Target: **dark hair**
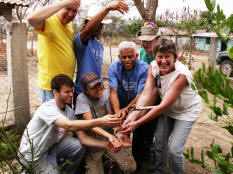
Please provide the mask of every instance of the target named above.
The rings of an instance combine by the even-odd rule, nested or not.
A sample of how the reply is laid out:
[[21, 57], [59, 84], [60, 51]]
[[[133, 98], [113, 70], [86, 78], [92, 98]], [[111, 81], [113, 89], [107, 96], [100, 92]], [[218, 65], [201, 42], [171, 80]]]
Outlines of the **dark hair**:
[[155, 56], [158, 51], [159, 51], [163, 53], [164, 53], [168, 52], [173, 54], [175, 59], [177, 59], [177, 52], [176, 47], [172, 40], [164, 39], [166, 38], [161, 38], [161, 40], [160, 38], [156, 44], [153, 49], [154, 54]]
[[51, 82], [51, 86], [52, 90], [54, 89], [59, 92], [60, 92], [60, 90], [63, 85], [68, 85], [66, 86], [73, 87], [74, 85], [74, 84], [72, 80], [69, 76], [63, 74], [59, 74], [52, 78]]

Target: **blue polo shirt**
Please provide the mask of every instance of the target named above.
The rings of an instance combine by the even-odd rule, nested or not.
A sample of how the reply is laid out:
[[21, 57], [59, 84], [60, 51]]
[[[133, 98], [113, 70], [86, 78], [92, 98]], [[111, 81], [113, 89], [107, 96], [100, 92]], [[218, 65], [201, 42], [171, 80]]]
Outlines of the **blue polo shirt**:
[[117, 88], [118, 97], [120, 104], [120, 108], [126, 107], [136, 96], [138, 94], [142, 93], [147, 76], [147, 73], [149, 66], [148, 64], [140, 60], [136, 60], [134, 68], [132, 70], [128, 70], [124, 69], [119, 59], [110, 65], [108, 70], [109, 86], [111, 88]]

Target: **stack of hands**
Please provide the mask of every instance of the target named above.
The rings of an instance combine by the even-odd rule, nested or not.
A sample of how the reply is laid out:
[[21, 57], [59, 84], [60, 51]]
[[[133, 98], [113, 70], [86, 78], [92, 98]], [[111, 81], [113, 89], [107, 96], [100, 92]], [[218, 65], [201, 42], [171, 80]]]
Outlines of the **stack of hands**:
[[131, 107], [127, 108], [124, 108], [114, 115], [105, 115], [106, 119], [111, 120], [112, 120], [111, 124], [106, 125], [106, 126], [111, 127], [113, 127], [114, 133], [115, 134], [108, 137], [108, 142], [106, 142], [105, 149], [112, 152], [116, 152], [120, 150], [122, 146], [126, 147], [130, 147], [131, 145], [130, 137], [129, 134], [136, 129], [135, 119], [134, 121], [133, 116], [130, 112], [130, 115], [129, 112], [131, 109]]

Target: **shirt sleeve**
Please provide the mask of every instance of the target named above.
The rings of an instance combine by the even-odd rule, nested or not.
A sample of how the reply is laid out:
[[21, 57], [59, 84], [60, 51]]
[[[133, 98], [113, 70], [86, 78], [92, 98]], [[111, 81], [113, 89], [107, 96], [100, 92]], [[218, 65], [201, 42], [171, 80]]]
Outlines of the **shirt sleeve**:
[[112, 110], [110, 102], [110, 91], [109, 90], [105, 90], [104, 95], [104, 99], [106, 106], [107, 111], [108, 111]]
[[55, 120], [62, 116], [65, 116], [60, 112], [59, 112], [57, 108], [52, 105], [44, 105], [40, 107], [36, 113], [38, 115], [39, 119], [43, 120], [47, 125], [51, 125]]
[[85, 95], [86, 94], [80, 93], [82, 94], [79, 94], [77, 98], [75, 111], [75, 115], [83, 114], [88, 112], [92, 112], [91, 111], [90, 105], [88, 99]]
[[82, 41], [80, 35], [80, 34], [79, 32], [76, 36], [75, 34], [74, 41], [74, 46], [75, 46], [77, 50], [81, 50], [85, 48], [85, 46]]
[[145, 82], [146, 84], [147, 75], [148, 67], [144, 67], [143, 72], [141, 74], [139, 78], [138, 87], [137, 94], [141, 94], [144, 88]]
[[116, 88], [118, 87], [117, 72], [118, 74], [117, 69], [117, 67], [116, 69], [117, 65], [116, 63], [112, 63], [109, 67], [108, 72], [109, 84], [109, 88]]

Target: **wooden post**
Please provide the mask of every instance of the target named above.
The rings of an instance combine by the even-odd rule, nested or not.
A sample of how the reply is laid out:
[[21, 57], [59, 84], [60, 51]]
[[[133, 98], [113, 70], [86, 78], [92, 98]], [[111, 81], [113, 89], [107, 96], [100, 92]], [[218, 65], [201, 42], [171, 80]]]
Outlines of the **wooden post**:
[[[216, 62], [217, 50], [217, 46], [218, 38], [216, 37], [211, 37], [210, 41], [210, 45], [209, 58], [208, 57], [209, 63], [209, 71], [212, 67], [215, 71], [216, 67]], [[212, 66], [213, 64], [213, 68]]]
[[[30, 118], [30, 111], [29, 92], [28, 81], [27, 46], [27, 32], [25, 23], [8, 23], [7, 28], [7, 48], [8, 70], [8, 84], [10, 92], [9, 110], [13, 110], [15, 111], [8, 113], [15, 118], [15, 123], [17, 132], [21, 133], [24, 131], [25, 127], [28, 122]], [[16, 110], [15, 108], [21, 108]]]

